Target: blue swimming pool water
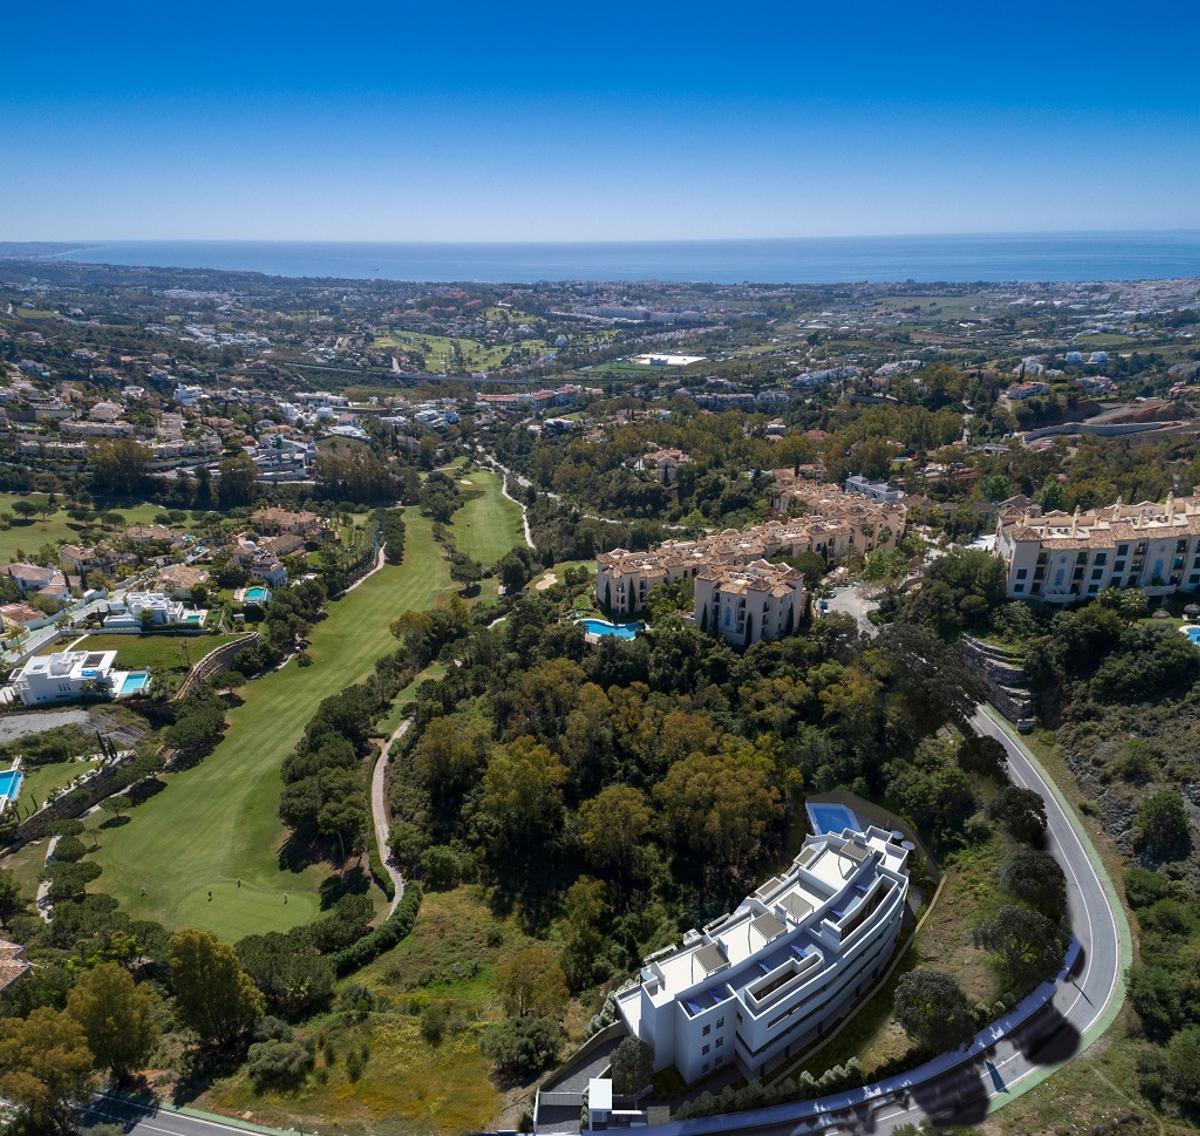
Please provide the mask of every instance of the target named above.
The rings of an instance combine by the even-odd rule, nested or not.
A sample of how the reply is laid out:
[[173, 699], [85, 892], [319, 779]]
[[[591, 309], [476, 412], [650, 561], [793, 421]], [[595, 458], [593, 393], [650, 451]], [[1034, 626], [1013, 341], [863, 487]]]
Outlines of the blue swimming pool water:
[[591, 618], [580, 621], [586, 632], [602, 636], [608, 636], [627, 640], [635, 638], [638, 633], [638, 625], [615, 625], [602, 620]]
[[23, 775], [19, 771], [13, 770], [0, 772], [0, 798], [4, 798], [10, 801], [15, 801], [18, 797], [23, 779]]
[[259, 586], [254, 586], [247, 589], [245, 593], [245, 599], [250, 602], [263, 602], [267, 597], [268, 593], [266, 588]]
[[859, 830], [859, 822], [854, 813], [848, 808], [840, 804], [808, 802], [806, 808], [815, 834], [840, 833], [846, 828]]
[[1185, 634], [1189, 641], [1196, 645], [1200, 645], [1200, 625], [1196, 626], [1191, 626], [1186, 629]]
[[120, 694], [127, 695], [138, 692], [147, 686], [150, 678], [148, 672], [133, 672], [125, 676], [121, 687]]

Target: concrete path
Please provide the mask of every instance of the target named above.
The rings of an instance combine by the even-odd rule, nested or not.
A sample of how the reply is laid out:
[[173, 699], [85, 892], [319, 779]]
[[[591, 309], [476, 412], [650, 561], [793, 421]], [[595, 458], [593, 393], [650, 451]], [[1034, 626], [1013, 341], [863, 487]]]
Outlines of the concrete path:
[[411, 724], [411, 719], [403, 719], [385, 744], [373, 768], [371, 787], [371, 808], [375, 834], [381, 860], [393, 884], [394, 894], [389, 907], [389, 915], [393, 913], [403, 896], [405, 884], [404, 878], [391, 860], [389, 848], [390, 830], [386, 797], [386, 774], [393, 744], [405, 735]]

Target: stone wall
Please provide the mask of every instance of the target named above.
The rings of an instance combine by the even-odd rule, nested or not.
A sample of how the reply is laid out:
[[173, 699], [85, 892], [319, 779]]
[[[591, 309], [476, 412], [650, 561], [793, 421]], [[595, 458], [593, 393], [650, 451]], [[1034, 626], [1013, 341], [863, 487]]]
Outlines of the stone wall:
[[971, 636], [963, 636], [961, 641], [964, 658], [980, 675], [984, 683], [989, 702], [1023, 731], [1033, 728], [1036, 710], [1034, 697], [1030, 691], [1024, 669], [998, 649]]

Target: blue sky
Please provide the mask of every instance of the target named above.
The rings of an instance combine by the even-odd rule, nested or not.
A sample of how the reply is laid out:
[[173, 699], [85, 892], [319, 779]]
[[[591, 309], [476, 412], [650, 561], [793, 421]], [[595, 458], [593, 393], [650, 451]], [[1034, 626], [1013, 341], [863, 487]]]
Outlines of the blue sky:
[[1200, 15], [1191, 3], [874, 3], [533, 5], [216, 3], [24, 4], [5, 11], [0, 89], [0, 239], [220, 238], [387, 240], [653, 239], [1081, 229], [1200, 228], [1200, 87], [1193, 74]]

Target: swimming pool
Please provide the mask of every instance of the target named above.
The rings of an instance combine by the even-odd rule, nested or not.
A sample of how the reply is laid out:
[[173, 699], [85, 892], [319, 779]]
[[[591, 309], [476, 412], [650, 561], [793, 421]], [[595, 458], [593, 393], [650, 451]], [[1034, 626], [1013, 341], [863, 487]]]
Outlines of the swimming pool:
[[147, 686], [150, 680], [149, 672], [131, 672], [125, 676], [119, 694], [123, 696], [140, 692]]
[[1183, 632], [1189, 641], [1194, 644], [1200, 647], [1200, 625], [1183, 628]]
[[8, 802], [14, 801], [18, 798], [23, 778], [23, 774], [16, 770], [11, 769], [0, 773], [0, 798]]
[[855, 815], [848, 807], [834, 803], [806, 802], [806, 807], [812, 826], [814, 834], [840, 833], [847, 828], [860, 831], [860, 823]]
[[245, 590], [245, 601], [253, 603], [261, 603], [266, 601], [269, 597], [270, 593], [265, 587], [259, 586], [253, 586]]
[[640, 628], [640, 624], [631, 624], [619, 625], [593, 618], [587, 618], [580, 621], [586, 633], [628, 640], [635, 638]]

